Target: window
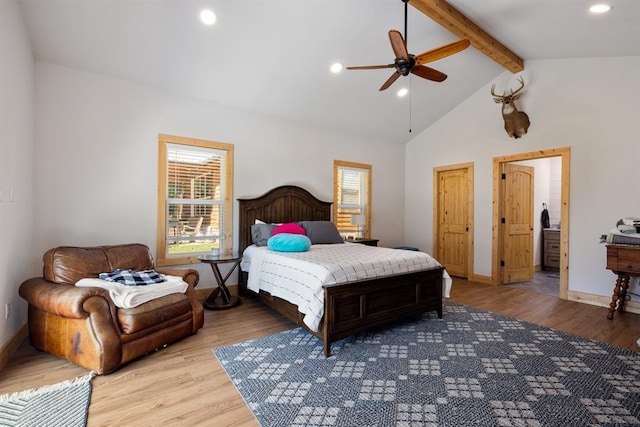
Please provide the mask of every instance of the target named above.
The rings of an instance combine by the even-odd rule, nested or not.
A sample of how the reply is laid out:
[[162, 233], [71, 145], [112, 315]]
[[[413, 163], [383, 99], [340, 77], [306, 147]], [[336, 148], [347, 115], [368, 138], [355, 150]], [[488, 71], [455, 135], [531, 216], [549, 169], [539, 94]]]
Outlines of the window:
[[232, 252], [232, 205], [233, 183], [233, 145], [166, 135], [159, 135], [158, 220], [157, 265], [170, 265], [196, 263], [198, 255], [216, 250], [227, 255]]
[[371, 165], [334, 160], [334, 193], [333, 214], [334, 222], [343, 238], [370, 238], [371, 234]]

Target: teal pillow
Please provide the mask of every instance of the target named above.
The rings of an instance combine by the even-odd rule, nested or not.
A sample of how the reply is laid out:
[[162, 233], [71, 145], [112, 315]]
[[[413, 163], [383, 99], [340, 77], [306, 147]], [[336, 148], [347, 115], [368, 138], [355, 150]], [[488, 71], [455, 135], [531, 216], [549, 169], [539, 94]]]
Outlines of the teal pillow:
[[268, 248], [274, 251], [283, 252], [301, 252], [308, 251], [311, 245], [311, 240], [306, 236], [301, 234], [279, 233], [268, 239], [267, 244]]

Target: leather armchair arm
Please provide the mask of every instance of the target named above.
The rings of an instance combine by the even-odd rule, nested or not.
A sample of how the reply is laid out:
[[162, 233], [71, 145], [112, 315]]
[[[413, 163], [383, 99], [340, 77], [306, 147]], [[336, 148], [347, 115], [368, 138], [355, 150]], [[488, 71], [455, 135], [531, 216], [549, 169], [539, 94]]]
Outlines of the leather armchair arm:
[[201, 302], [199, 301], [195, 292], [195, 288], [199, 281], [199, 271], [195, 269], [185, 268], [178, 268], [164, 267], [155, 269], [158, 273], [181, 277], [189, 284], [186, 294], [190, 298], [193, 314], [193, 334], [199, 329], [203, 327], [204, 319], [204, 310]]
[[103, 297], [108, 303], [111, 313], [116, 312], [107, 290], [95, 287], [76, 287], [72, 285], [60, 284], [50, 282], [41, 277], [29, 279], [22, 283], [19, 289], [19, 295], [30, 304], [45, 312], [64, 318], [75, 318], [77, 319], [86, 318], [89, 314], [86, 309], [89, 305], [85, 307], [85, 301], [94, 296]]
[[190, 268], [179, 268], [165, 267], [161, 267], [154, 270], [159, 273], [173, 276], [182, 277], [184, 281], [191, 285], [191, 286], [195, 288], [199, 281], [199, 274], [198, 270]]

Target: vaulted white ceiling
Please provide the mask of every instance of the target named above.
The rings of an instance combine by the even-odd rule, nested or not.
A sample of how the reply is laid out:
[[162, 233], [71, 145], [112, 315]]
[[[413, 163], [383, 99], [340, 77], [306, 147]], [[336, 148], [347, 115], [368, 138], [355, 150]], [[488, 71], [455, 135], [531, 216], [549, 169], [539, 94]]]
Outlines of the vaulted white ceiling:
[[[393, 70], [344, 71], [336, 76], [328, 70], [335, 61], [348, 65], [387, 64], [394, 60], [387, 33], [391, 29], [404, 30], [404, 3], [399, 0], [23, 0], [21, 4], [36, 59], [156, 87], [253, 111], [345, 130], [402, 144], [424, 129], [503, 72], [504, 68], [471, 46], [459, 54], [428, 64], [450, 76], [444, 83], [435, 83], [414, 76], [402, 77], [386, 92], [377, 91]], [[609, 14], [594, 16], [588, 12], [589, 0], [449, 0], [449, 3], [525, 60], [525, 74], [527, 60], [589, 57], [640, 56], [640, 0], [603, 0], [614, 6]], [[407, 42], [410, 53], [416, 54], [459, 39], [451, 33], [414, 8], [409, 6]], [[197, 17], [202, 8], [211, 8], [217, 14], [217, 23], [211, 27], [204, 26]], [[396, 93], [402, 86], [410, 89], [411, 97], [399, 98]]]

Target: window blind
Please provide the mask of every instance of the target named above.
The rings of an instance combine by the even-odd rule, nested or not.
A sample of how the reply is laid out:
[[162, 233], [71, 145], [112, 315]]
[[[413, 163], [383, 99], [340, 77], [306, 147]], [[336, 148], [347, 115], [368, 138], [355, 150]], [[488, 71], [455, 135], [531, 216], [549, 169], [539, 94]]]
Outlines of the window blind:
[[[337, 161], [334, 164], [334, 180], [335, 184], [334, 193], [334, 222], [340, 232], [345, 238], [354, 237], [364, 237], [369, 235], [369, 223], [370, 217], [369, 213], [370, 193], [370, 166]], [[365, 221], [363, 225], [354, 224], [354, 215], [363, 216]]]

